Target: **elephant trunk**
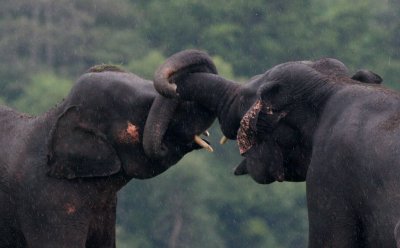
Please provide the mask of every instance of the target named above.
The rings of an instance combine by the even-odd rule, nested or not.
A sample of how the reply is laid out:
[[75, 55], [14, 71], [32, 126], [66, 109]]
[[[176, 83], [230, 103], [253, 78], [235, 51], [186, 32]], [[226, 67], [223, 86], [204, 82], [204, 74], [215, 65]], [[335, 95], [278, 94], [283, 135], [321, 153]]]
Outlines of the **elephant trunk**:
[[161, 95], [157, 95], [153, 103], [151, 108], [144, 128], [143, 137], [143, 147], [145, 152], [148, 157], [153, 158], [160, 159], [166, 156], [168, 152], [168, 148], [162, 143], [164, 135], [168, 127], [169, 122], [173, 115], [178, 104], [178, 99], [170, 99], [165, 97]]
[[157, 96], [153, 103], [146, 122], [143, 135], [143, 147], [147, 156], [151, 158], [161, 159], [167, 155], [168, 149], [162, 142], [166, 131], [180, 100], [176, 91], [177, 87], [176, 83], [184, 76], [189, 73], [201, 72], [217, 74], [215, 66], [208, 55], [204, 52], [193, 50], [188, 50], [176, 54], [172, 56], [162, 65], [157, 70], [154, 77], [154, 86], [161, 95]]
[[178, 98], [181, 100], [194, 101], [206, 107], [217, 115], [223, 132], [228, 138], [235, 139], [240, 122], [240, 117], [238, 117], [239, 101], [239, 97], [236, 96], [239, 94], [240, 85], [216, 75], [217, 71], [211, 59], [206, 53], [195, 50], [187, 50], [178, 53], [170, 57], [156, 72], [154, 83], [156, 90], [161, 94], [170, 98]]
[[154, 79], [154, 86], [160, 94], [170, 98], [174, 98], [178, 97], [177, 91], [177, 86], [175, 81], [181, 76], [196, 72], [205, 72], [215, 74], [217, 74], [217, 70], [214, 64], [208, 54], [204, 52], [196, 50], [186, 50], [175, 54], [168, 58], [166, 62], [158, 68], [155, 74]]
[[239, 112], [240, 100], [239, 94], [241, 87], [238, 83], [233, 82], [217, 75], [206, 73], [191, 73], [183, 79], [181, 83], [178, 85], [177, 92], [181, 99], [185, 100], [198, 102], [210, 110], [217, 115], [220, 125], [222, 131], [225, 136], [230, 139], [236, 139], [237, 130], [239, 129], [241, 117]]

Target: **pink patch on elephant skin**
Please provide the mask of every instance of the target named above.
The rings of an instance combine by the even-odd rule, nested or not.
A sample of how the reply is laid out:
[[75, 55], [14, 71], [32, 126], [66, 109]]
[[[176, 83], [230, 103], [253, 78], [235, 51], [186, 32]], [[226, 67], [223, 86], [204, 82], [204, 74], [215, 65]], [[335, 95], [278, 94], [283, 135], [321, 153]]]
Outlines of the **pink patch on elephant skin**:
[[252, 106], [243, 117], [240, 123], [240, 127], [238, 131], [237, 138], [240, 154], [242, 155], [248, 151], [256, 142], [256, 130], [254, 130], [255, 125], [252, 122], [257, 121], [257, 117], [260, 111], [261, 111], [262, 105], [261, 100], [257, 100]]
[[127, 127], [127, 128], [121, 131], [118, 136], [120, 142], [127, 144], [131, 144], [138, 143], [139, 141], [139, 127], [138, 127], [134, 125], [130, 122], [128, 122]]
[[64, 206], [64, 208], [67, 214], [70, 215], [75, 213], [76, 212], [76, 208], [74, 204], [70, 203], [65, 203]]

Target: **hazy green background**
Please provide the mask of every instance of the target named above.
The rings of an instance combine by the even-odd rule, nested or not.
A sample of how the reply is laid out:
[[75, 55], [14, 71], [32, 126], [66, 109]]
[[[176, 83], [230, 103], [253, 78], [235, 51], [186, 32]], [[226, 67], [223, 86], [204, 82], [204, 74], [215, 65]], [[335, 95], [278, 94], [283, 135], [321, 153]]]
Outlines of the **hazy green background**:
[[[380, 74], [389, 87], [400, 88], [398, 77], [400, 70], [400, 0], [303, 0], [299, 1], [279, 0], [235, 0], [229, 1], [207, 0], [98, 0], [35, 0], [1, 1], [0, 10], [0, 102], [30, 113], [42, 113], [65, 96], [77, 77], [94, 64], [107, 63], [119, 64], [138, 75], [151, 79], [155, 68], [168, 56], [178, 51], [189, 48], [199, 48], [207, 51], [213, 56], [222, 75], [240, 81], [262, 72], [273, 65], [291, 60], [316, 59], [322, 57], [334, 57], [340, 59], [354, 71], [360, 68], [368, 68]], [[307, 242], [307, 216], [305, 198], [305, 187], [303, 183], [275, 183], [271, 185], [259, 185], [246, 177], [233, 177], [232, 168], [241, 161], [234, 141], [222, 148], [218, 144], [220, 132], [216, 124], [211, 131], [216, 152], [210, 155], [204, 151], [193, 152], [177, 165], [158, 177], [144, 181], [134, 180], [120, 192], [118, 214], [118, 247], [305, 247]]]

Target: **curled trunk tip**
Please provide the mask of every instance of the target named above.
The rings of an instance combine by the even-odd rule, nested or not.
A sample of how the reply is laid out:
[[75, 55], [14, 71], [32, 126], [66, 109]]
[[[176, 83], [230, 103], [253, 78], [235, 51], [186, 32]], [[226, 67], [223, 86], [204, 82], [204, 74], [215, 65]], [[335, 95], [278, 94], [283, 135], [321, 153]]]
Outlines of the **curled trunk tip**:
[[204, 72], [208, 73], [217, 74], [217, 70], [209, 55], [205, 52], [197, 50], [185, 50], [175, 54], [170, 57], [156, 70], [154, 78], [154, 86], [157, 91], [162, 95], [169, 98], [178, 98], [176, 81], [179, 77], [188, 73], [195, 73]]

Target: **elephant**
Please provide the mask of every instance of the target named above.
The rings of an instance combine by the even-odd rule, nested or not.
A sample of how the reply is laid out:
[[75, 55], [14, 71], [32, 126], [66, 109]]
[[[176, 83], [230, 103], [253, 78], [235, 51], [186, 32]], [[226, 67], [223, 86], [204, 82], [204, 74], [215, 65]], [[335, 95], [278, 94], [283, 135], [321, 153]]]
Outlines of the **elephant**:
[[395, 227], [394, 231], [394, 235], [396, 242], [397, 248], [399, 248], [400, 246], [400, 221], [398, 221]]
[[[206, 73], [191, 73], [191, 70], [201, 67], [207, 67], [212, 59], [205, 52], [194, 50], [186, 50], [172, 56], [156, 71], [154, 80], [157, 91], [161, 94], [172, 99], [191, 100], [198, 102], [217, 114], [223, 134], [230, 139], [235, 139], [239, 136], [245, 136], [240, 123], [246, 121], [249, 114], [247, 112], [258, 99], [258, 90], [274, 68], [261, 75], [254, 76], [249, 82], [242, 85], [228, 80], [214, 74]], [[305, 181], [311, 152], [310, 144], [305, 140], [301, 140], [299, 131], [286, 123], [280, 123], [269, 136], [276, 141], [272, 143], [268, 138], [255, 147], [240, 151], [246, 158], [235, 168], [234, 175], [250, 174], [254, 180], [260, 183], [270, 183], [276, 181]], [[381, 84], [383, 81], [381, 77], [373, 72], [365, 69], [359, 70], [351, 77], [349, 70], [341, 61], [331, 58], [325, 58], [314, 61], [307, 61], [289, 62], [305, 64], [325, 75], [354, 83]], [[266, 135], [262, 134], [254, 137], [252, 142]], [[238, 138], [239, 143], [248, 140], [243, 137]], [[261, 160], [265, 162], [260, 163], [255, 160]], [[213, 95], [209, 94], [211, 88]], [[297, 118], [305, 118], [304, 115]], [[278, 154], [283, 152], [285, 156]]]
[[166, 73], [178, 60], [186, 60], [189, 68], [198, 68], [208, 54], [199, 55], [191, 51], [184, 51], [174, 55], [160, 67], [155, 78], [155, 87], [163, 95], [175, 99], [196, 101], [216, 113], [223, 133], [230, 139], [237, 138], [240, 152], [246, 158], [236, 169], [237, 174], [248, 172], [258, 183], [270, 183], [274, 181], [306, 181], [308, 214], [309, 218], [309, 247], [396, 247], [393, 231], [400, 216], [400, 180], [400, 168], [396, 165], [400, 164], [399, 118], [400, 96], [397, 92], [388, 89], [381, 85], [382, 80], [377, 74], [363, 70], [350, 77], [346, 66], [336, 59], [325, 59], [314, 61], [297, 61], [280, 64], [253, 78], [247, 83], [242, 85], [209, 73], [190, 73], [190, 69], [170, 75]]
[[[133, 178], [144, 179], [156, 176], [178, 162], [185, 154], [209, 145], [201, 136], [216, 118], [215, 114], [195, 102], [171, 100], [158, 94], [154, 88], [152, 81], [146, 80], [113, 66], [101, 65], [92, 67], [88, 72], [79, 77], [66, 98], [54, 108], [39, 116], [30, 116], [4, 106], [0, 107], [0, 247], [115, 247], [115, 229], [117, 192]], [[199, 72], [216, 73], [215, 66], [211, 65], [209, 69], [200, 68]], [[150, 146], [157, 146], [160, 150], [157, 154], [144, 150]], [[156, 120], [151, 114], [160, 110], [166, 114], [162, 117], [158, 115]], [[151, 139], [155, 132], [160, 140]]]

